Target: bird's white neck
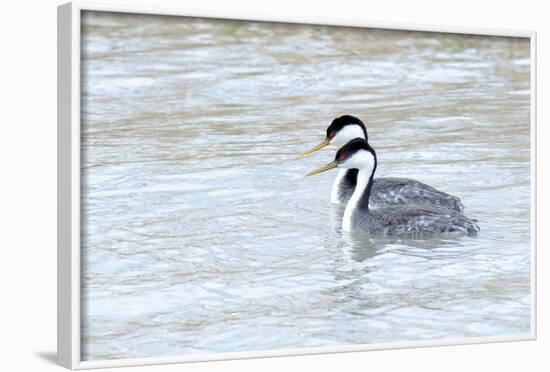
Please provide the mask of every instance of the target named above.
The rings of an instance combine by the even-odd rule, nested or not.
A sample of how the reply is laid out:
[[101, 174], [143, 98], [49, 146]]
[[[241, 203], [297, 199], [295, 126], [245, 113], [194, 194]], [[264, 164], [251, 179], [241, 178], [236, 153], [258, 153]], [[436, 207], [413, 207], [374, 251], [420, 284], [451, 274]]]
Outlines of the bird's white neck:
[[359, 170], [357, 177], [357, 183], [354, 191], [351, 197], [346, 206], [344, 213], [342, 224], [342, 229], [347, 232], [351, 231], [352, 227], [352, 218], [355, 211], [362, 207], [364, 207], [363, 203], [367, 203], [366, 207], [368, 207], [368, 199], [364, 201], [364, 198], [368, 198], [368, 195], [366, 195], [367, 189], [372, 173], [372, 168], [364, 168]]
[[331, 202], [335, 204], [341, 204], [339, 197], [340, 185], [349, 170], [342, 168], [340, 169], [339, 169], [331, 190]]

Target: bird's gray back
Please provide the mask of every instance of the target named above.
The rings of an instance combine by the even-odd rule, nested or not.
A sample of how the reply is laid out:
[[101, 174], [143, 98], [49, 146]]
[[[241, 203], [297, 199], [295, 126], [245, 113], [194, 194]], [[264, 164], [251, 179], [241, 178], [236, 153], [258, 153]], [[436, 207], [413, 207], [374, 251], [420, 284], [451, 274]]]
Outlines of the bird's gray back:
[[421, 182], [412, 179], [404, 178], [375, 178], [373, 182], [370, 198], [370, 205], [374, 208], [396, 205], [432, 205], [448, 209], [459, 212], [462, 212], [464, 208], [460, 199], [456, 197], [443, 192]]

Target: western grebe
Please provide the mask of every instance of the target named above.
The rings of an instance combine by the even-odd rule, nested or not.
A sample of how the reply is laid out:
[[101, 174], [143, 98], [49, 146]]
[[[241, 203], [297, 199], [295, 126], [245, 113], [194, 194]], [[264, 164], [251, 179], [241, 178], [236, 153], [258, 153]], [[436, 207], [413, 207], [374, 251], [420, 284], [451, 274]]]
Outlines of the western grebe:
[[363, 138], [355, 138], [349, 142], [337, 151], [334, 161], [307, 174], [308, 177], [337, 167], [344, 169], [358, 169], [356, 188], [346, 206], [342, 222], [342, 230], [347, 231], [363, 231], [373, 234], [413, 237], [417, 237], [448, 233], [459, 233], [471, 235], [475, 235], [479, 230], [475, 220], [467, 218], [462, 214], [446, 208], [423, 204], [397, 205], [370, 210], [369, 206], [374, 176], [377, 165], [376, 153], [370, 145]]
[[[419, 204], [426, 204], [444, 207], [461, 213], [464, 208], [459, 198], [445, 193], [416, 180], [407, 178], [396, 178], [380, 177], [373, 180], [371, 195], [371, 207], [378, 207], [396, 205]], [[319, 145], [301, 154], [306, 155], [321, 149], [330, 144], [343, 145], [355, 138], [362, 138], [368, 141], [367, 129], [359, 118], [349, 115], [344, 115], [335, 119], [326, 130], [326, 137]], [[345, 204], [350, 198], [355, 188], [357, 180], [357, 169], [340, 169], [333, 184], [331, 194], [331, 202], [337, 204]]]

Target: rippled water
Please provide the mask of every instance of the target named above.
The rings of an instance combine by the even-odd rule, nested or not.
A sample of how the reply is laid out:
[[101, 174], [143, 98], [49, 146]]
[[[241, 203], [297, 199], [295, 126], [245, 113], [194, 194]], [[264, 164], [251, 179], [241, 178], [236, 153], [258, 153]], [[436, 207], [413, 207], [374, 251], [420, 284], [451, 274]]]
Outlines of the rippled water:
[[[523, 39], [150, 16], [86, 13], [83, 19], [82, 168], [82, 357], [86, 360], [191, 354], [520, 334], [530, 331], [530, 277], [529, 40]], [[411, 176], [462, 198], [468, 216], [479, 219], [481, 231], [477, 237], [409, 241], [343, 234], [340, 229], [341, 208], [329, 204], [333, 172], [306, 179], [302, 175], [334, 157], [334, 147], [301, 160], [295, 155], [317, 143], [331, 119], [346, 112], [361, 117], [367, 124], [371, 141], [379, 156], [378, 176]]]

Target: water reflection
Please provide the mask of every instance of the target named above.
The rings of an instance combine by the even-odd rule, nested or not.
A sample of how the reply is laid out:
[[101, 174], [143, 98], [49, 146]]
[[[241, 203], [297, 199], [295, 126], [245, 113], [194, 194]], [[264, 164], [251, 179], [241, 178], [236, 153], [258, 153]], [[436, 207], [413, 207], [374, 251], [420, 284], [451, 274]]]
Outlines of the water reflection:
[[[83, 18], [82, 94], [82, 356], [86, 360], [174, 355], [516, 334], [530, 331], [529, 248], [529, 42], [521, 39], [213, 20], [170, 17], [87, 13]], [[342, 208], [329, 204], [332, 173], [304, 180], [305, 172], [333, 157], [334, 147], [302, 160], [295, 155], [317, 143], [333, 117], [350, 112], [364, 119], [379, 159], [378, 176], [412, 177], [462, 198], [468, 215], [479, 220], [482, 234], [474, 238], [417, 240], [383, 239], [341, 232]]]

